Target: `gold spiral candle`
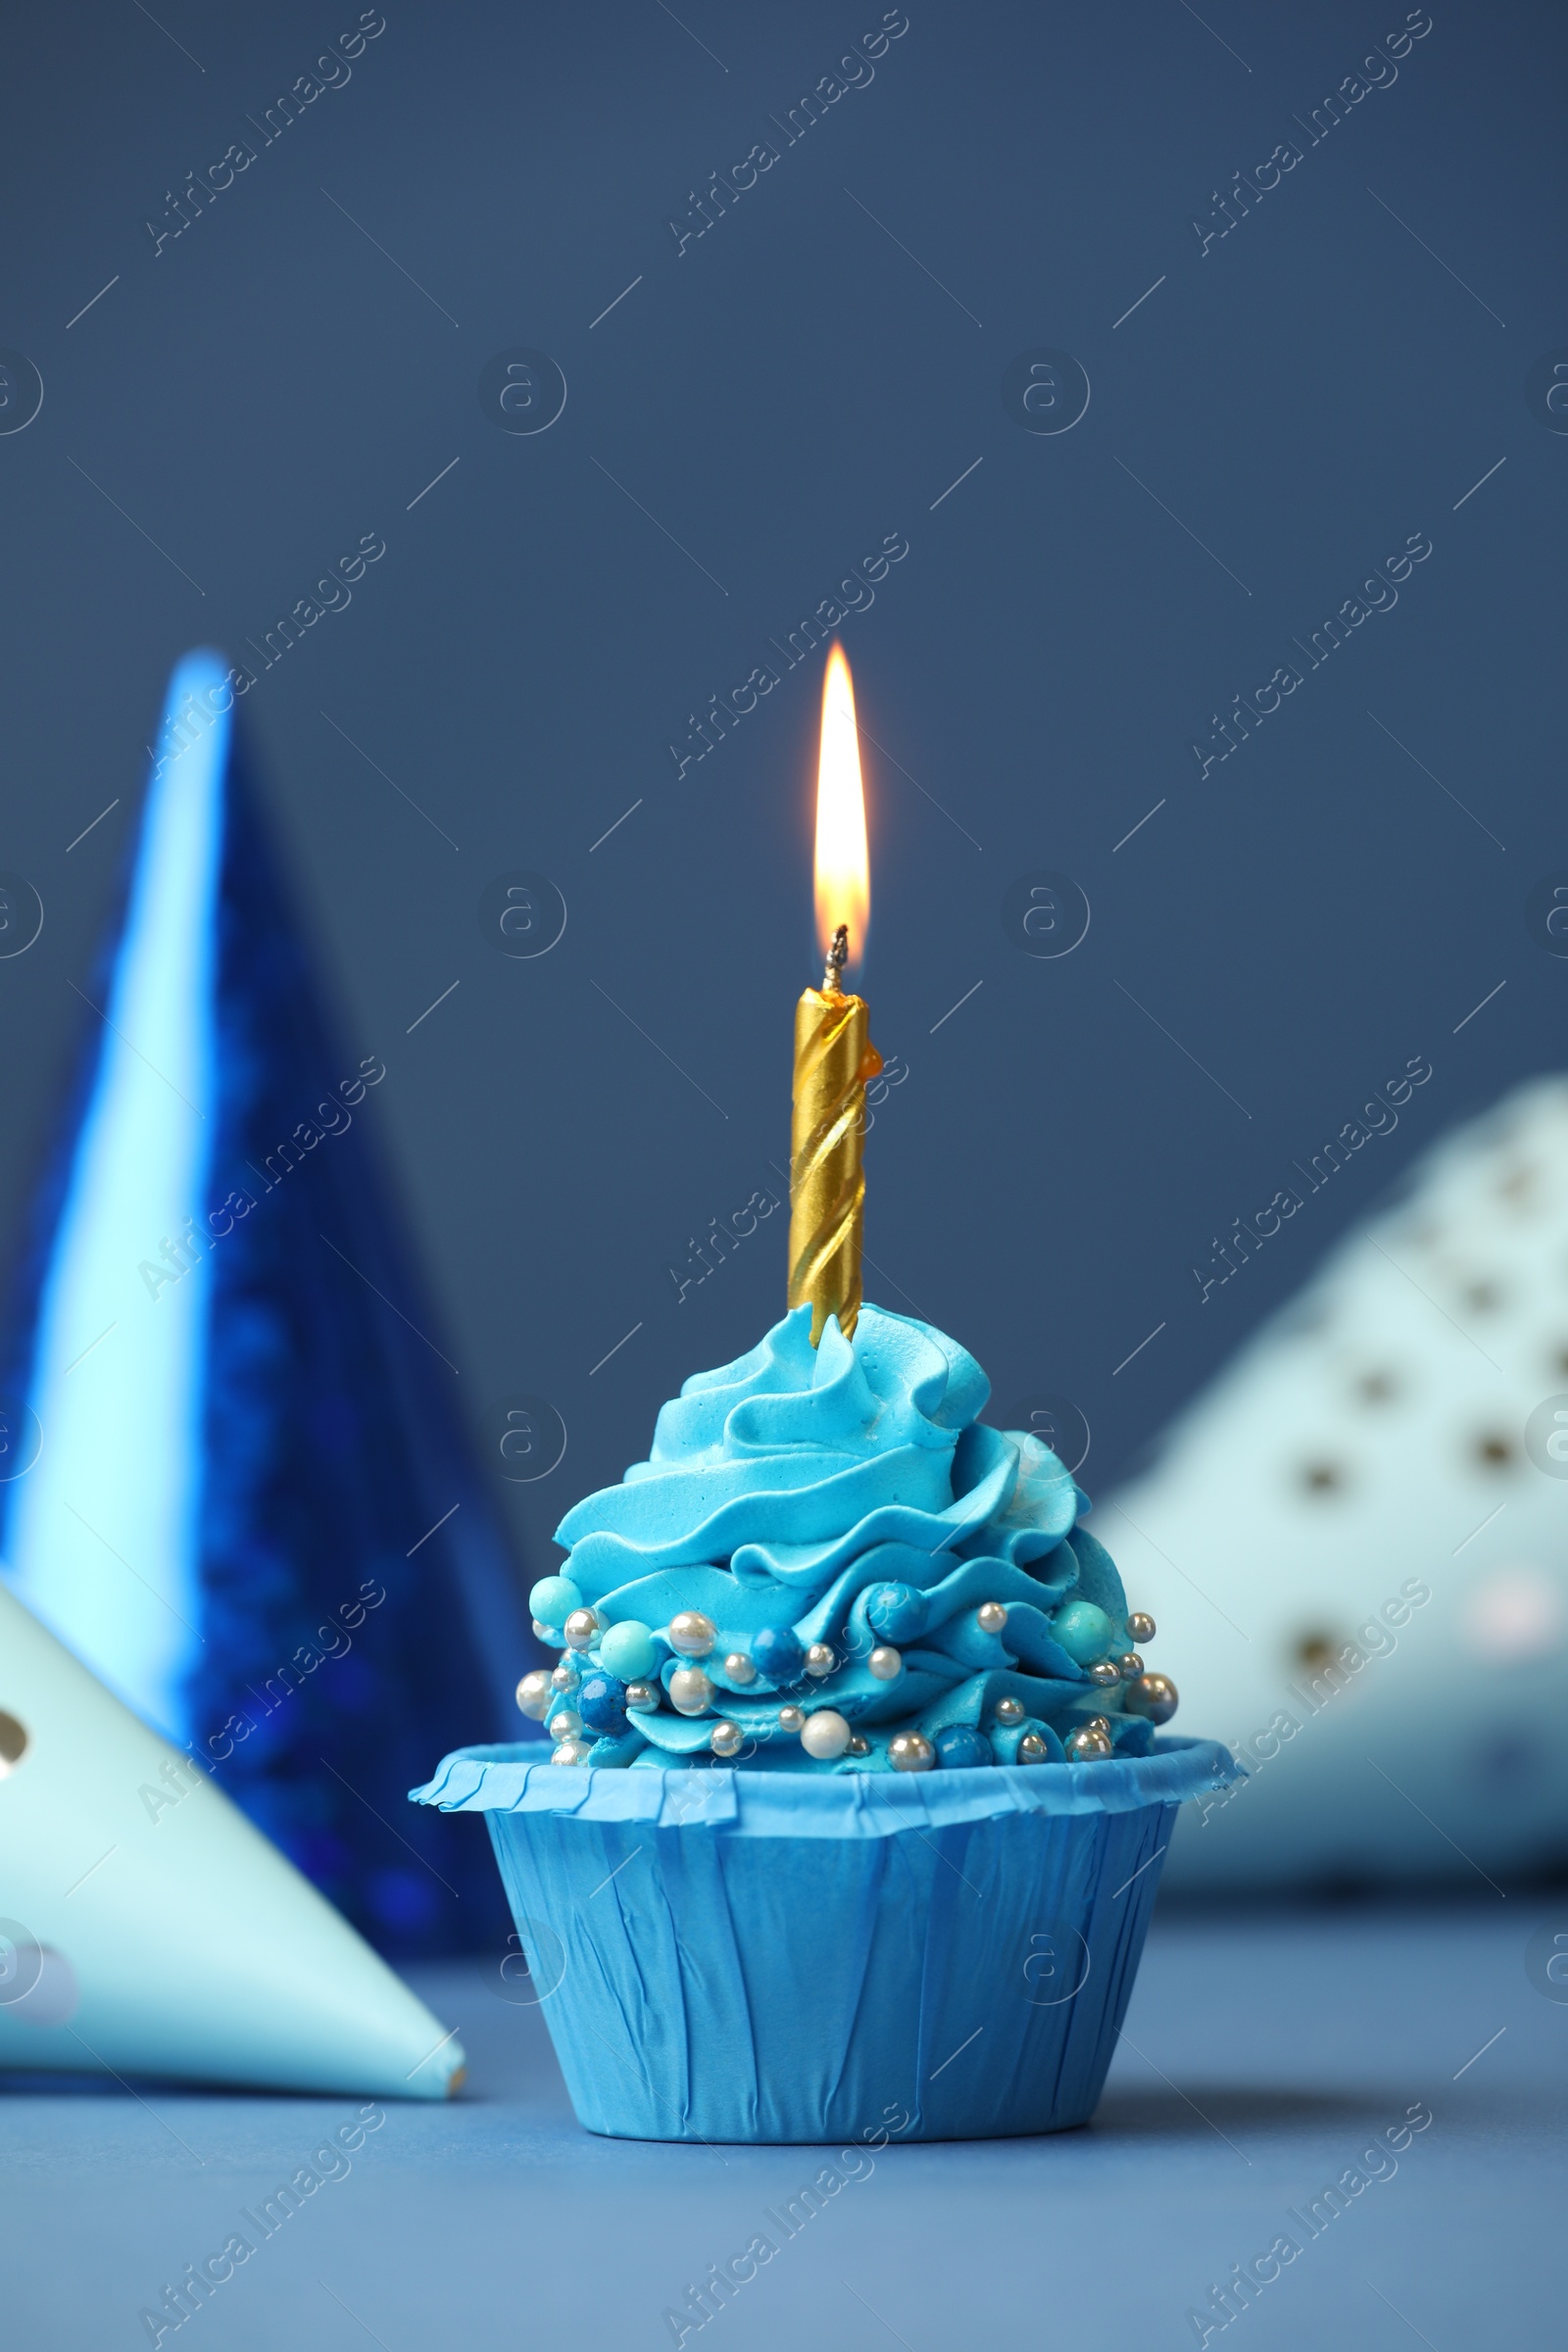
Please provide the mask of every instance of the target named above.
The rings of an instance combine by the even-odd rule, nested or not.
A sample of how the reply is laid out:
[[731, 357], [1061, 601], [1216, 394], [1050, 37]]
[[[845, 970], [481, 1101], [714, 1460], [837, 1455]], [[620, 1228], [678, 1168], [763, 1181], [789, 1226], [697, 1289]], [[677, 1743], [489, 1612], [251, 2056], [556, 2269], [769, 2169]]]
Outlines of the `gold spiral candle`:
[[853, 935], [857, 954], [862, 946], [869, 909], [868, 855], [853, 684], [841, 647], [830, 650], [824, 679], [816, 808], [815, 900], [826, 968], [821, 989], [807, 989], [796, 1007], [788, 1299], [791, 1308], [810, 1302], [812, 1346], [819, 1342], [829, 1315], [835, 1315], [846, 1338], [853, 1335], [861, 1302], [861, 1245], [864, 1198], [863, 1154], [865, 1084], [883, 1065], [869, 1038], [866, 1003], [841, 986]]
[[[832, 950], [823, 988], [805, 991], [796, 1008], [788, 1304], [812, 1304], [812, 1346], [819, 1342], [829, 1314], [836, 1315], [845, 1337], [853, 1336], [861, 1301], [861, 1243], [864, 1197], [863, 1147], [865, 1083], [881, 1069], [881, 1058], [868, 1037], [868, 1008], [862, 998], [842, 991]], [[834, 948], [846, 939], [841, 929]]]

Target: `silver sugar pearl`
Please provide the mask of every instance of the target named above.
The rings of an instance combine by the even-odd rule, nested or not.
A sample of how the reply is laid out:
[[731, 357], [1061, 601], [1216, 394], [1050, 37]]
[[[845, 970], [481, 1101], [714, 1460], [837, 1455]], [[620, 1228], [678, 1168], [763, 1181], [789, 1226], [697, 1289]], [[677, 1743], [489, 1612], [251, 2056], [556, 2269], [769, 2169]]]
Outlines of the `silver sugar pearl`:
[[559, 1691], [566, 1691], [575, 1688], [580, 1678], [580, 1671], [575, 1657], [565, 1657], [551, 1671], [549, 1679], [553, 1688]]
[[546, 1670], [538, 1669], [525, 1674], [518, 1682], [515, 1692], [515, 1702], [522, 1714], [534, 1720], [543, 1720], [549, 1706], [551, 1678]]
[[1103, 1658], [1094, 1662], [1088, 1669], [1088, 1677], [1092, 1683], [1103, 1687], [1119, 1684], [1122, 1678], [1121, 1668], [1114, 1659]]
[[1049, 1759], [1050, 1751], [1047, 1741], [1037, 1733], [1028, 1733], [1019, 1740], [1016, 1759], [1021, 1765], [1033, 1765], [1045, 1762]]
[[889, 1747], [889, 1760], [895, 1770], [905, 1772], [932, 1770], [936, 1762], [936, 1751], [931, 1741], [918, 1732], [902, 1732], [894, 1736]]
[[1108, 1739], [1111, 1735], [1111, 1725], [1109, 1719], [1103, 1715], [1097, 1715], [1088, 1719], [1086, 1728], [1099, 1731]]
[[1088, 1725], [1068, 1736], [1064, 1743], [1068, 1761], [1075, 1762], [1107, 1759], [1112, 1753], [1112, 1742], [1104, 1734]]
[[657, 1712], [660, 1704], [660, 1687], [646, 1681], [634, 1681], [626, 1686], [625, 1704], [629, 1712]]
[[553, 1765], [571, 1766], [581, 1766], [587, 1764], [591, 1743], [583, 1739], [573, 1737], [562, 1740], [553, 1750], [551, 1761]]
[[897, 1679], [903, 1670], [902, 1654], [897, 1648], [890, 1645], [879, 1645], [872, 1649], [867, 1660], [868, 1669], [875, 1679], [889, 1682]]
[[715, 1695], [714, 1687], [709, 1676], [698, 1666], [685, 1666], [674, 1670], [667, 1687], [669, 1699], [674, 1709], [683, 1716], [696, 1717], [708, 1711]]
[[579, 1651], [587, 1649], [597, 1638], [600, 1628], [596, 1613], [590, 1608], [582, 1608], [571, 1612], [566, 1618], [564, 1630], [568, 1648]]
[[976, 1621], [980, 1630], [991, 1635], [1000, 1635], [1004, 1630], [1007, 1621], [1007, 1611], [1004, 1605], [996, 1601], [989, 1601], [980, 1605], [976, 1612]]
[[1025, 1720], [1027, 1709], [1019, 1699], [1011, 1695], [1000, 1698], [995, 1709], [995, 1721], [1004, 1727], [1014, 1727]]
[[531, 1629], [536, 1639], [549, 1643], [553, 1646], [559, 1646], [560, 1637], [557, 1630], [548, 1626], [541, 1620], [534, 1617], [531, 1621]]
[[716, 1630], [710, 1618], [700, 1610], [681, 1610], [671, 1618], [667, 1630], [669, 1643], [680, 1654], [693, 1658], [706, 1656], [713, 1649], [716, 1639]]
[[805, 1660], [805, 1671], [808, 1676], [819, 1679], [832, 1673], [837, 1663], [834, 1653], [826, 1643], [814, 1642], [808, 1648]]
[[551, 1736], [560, 1741], [577, 1737], [582, 1731], [582, 1719], [575, 1709], [568, 1707], [558, 1707], [550, 1717], [548, 1728]]
[[1116, 1661], [1121, 1678], [1127, 1681], [1134, 1681], [1144, 1673], [1144, 1660], [1137, 1651], [1129, 1651], [1121, 1655]]
[[791, 1735], [798, 1735], [804, 1727], [806, 1720], [805, 1711], [797, 1705], [786, 1704], [779, 1709], [778, 1722], [781, 1732]]
[[758, 1670], [753, 1660], [746, 1653], [732, 1652], [724, 1658], [724, 1671], [730, 1682], [740, 1686], [747, 1686], [756, 1680]]
[[1127, 1687], [1124, 1703], [1127, 1712], [1140, 1716], [1156, 1725], [1168, 1721], [1177, 1710], [1178, 1694], [1175, 1684], [1162, 1674], [1146, 1672]]
[[1148, 1643], [1154, 1638], [1156, 1629], [1154, 1620], [1148, 1612], [1131, 1612], [1126, 1621], [1127, 1634], [1137, 1643]]
[[854, 1734], [845, 1751], [846, 1755], [853, 1758], [862, 1758], [870, 1753], [870, 1743], [862, 1735]]
[[735, 1756], [744, 1742], [744, 1736], [740, 1727], [729, 1720], [720, 1720], [713, 1728], [710, 1736], [710, 1746], [714, 1754], [725, 1758]]

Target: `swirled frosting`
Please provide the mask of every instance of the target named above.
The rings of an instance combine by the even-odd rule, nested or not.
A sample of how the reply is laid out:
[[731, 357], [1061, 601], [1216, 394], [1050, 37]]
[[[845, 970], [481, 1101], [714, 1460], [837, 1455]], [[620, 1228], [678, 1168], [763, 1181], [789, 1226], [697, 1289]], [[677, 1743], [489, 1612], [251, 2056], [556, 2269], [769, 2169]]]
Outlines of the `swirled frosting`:
[[548, 1725], [577, 1760], [599, 1765], [687, 1765], [712, 1758], [758, 1769], [878, 1771], [917, 1758], [946, 1765], [1064, 1759], [1063, 1741], [1099, 1716], [1118, 1752], [1146, 1752], [1151, 1737], [1136, 1655], [1114, 1680], [1105, 1667], [1133, 1650], [1124, 1592], [1110, 1555], [1079, 1523], [1089, 1503], [1060, 1460], [1035, 1435], [981, 1424], [990, 1384], [964, 1348], [923, 1322], [865, 1305], [850, 1342], [832, 1320], [813, 1350], [808, 1306], [793, 1310], [736, 1362], [693, 1376], [660, 1413], [650, 1457], [568, 1511], [556, 1535], [569, 1554], [562, 1573], [534, 1588], [539, 1631], [564, 1651], [549, 1696]]

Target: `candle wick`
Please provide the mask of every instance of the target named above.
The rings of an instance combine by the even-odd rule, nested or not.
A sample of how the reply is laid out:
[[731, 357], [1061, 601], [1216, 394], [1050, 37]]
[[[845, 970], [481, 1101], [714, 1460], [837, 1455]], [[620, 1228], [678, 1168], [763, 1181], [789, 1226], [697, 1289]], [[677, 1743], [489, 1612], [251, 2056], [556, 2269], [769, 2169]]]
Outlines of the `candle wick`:
[[841, 993], [843, 971], [848, 959], [848, 930], [846, 925], [839, 925], [835, 931], [832, 943], [826, 953], [823, 994]]

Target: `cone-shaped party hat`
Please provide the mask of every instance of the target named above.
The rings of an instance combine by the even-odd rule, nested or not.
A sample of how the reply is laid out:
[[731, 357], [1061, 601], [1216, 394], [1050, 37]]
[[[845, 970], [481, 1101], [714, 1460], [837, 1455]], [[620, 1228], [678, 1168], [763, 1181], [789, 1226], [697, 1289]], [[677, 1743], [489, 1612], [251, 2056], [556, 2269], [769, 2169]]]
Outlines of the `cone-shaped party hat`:
[[146, 1727], [0, 1588], [0, 1848], [7, 1918], [0, 1920], [0, 2067], [148, 2074], [291, 2089], [440, 2097], [457, 2086], [463, 2049], [365, 1942], [221, 1794], [211, 1776]]
[[508, 1693], [520, 1666], [536, 1662], [517, 1572], [464, 1437], [458, 1381], [392, 1218], [364, 1106], [396, 1064], [336, 1042], [247, 780], [235, 729], [234, 673], [210, 653], [183, 661], [171, 685], [122, 905], [91, 994], [95, 1016], [70, 1114], [43, 1187], [5, 1335], [4, 1564], [12, 1589], [115, 1693], [216, 1776], [227, 1794], [378, 1943], [409, 1951], [473, 1948], [500, 1926], [486, 1856], [427, 1831], [403, 1800], [431, 1756], [484, 1725], [515, 1735]]
[[[1183, 1717], [1228, 1736], [1250, 1776], [1191, 1807], [1174, 1834], [1165, 1882], [1195, 1890], [1451, 1880], [1480, 1891], [1510, 1877], [1560, 1880], [1568, 1850], [1568, 1722], [1561, 1703], [1568, 1624], [1568, 1082], [1559, 1074], [1521, 1085], [1485, 1115], [1455, 1125], [1412, 1163], [1397, 1196], [1339, 1240], [1298, 1294], [1260, 1327], [1180, 1416], [1152, 1466], [1102, 1502], [1130, 1595], [1159, 1621], [1154, 1660], [1180, 1687]], [[1326, 1145], [1301, 1161], [1250, 1244], [1304, 1263], [1325, 1188], [1350, 1195], [1401, 1117], [1421, 1118], [1433, 1064], [1416, 1056]], [[1247, 1245], [1230, 1242], [1194, 1273], [1215, 1314], [1251, 1280]]]

